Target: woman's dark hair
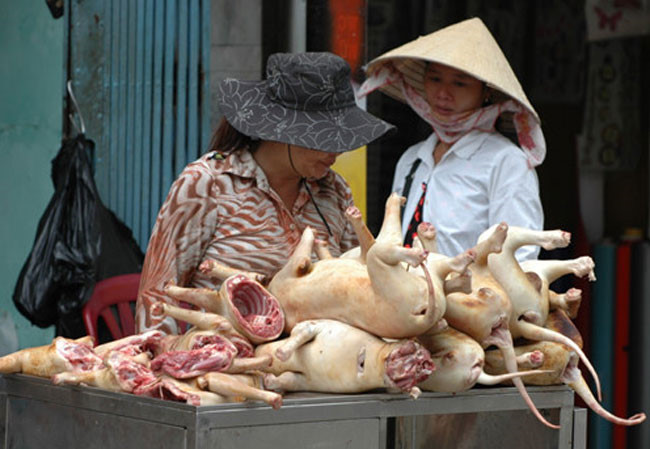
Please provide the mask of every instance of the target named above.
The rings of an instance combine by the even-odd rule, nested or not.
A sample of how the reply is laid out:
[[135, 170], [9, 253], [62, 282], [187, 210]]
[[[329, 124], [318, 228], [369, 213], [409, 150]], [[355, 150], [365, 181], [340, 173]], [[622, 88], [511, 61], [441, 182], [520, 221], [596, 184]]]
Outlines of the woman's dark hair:
[[242, 133], [236, 129], [223, 117], [222, 117], [217, 127], [211, 137], [208, 151], [218, 151], [224, 153], [230, 153], [239, 149], [247, 148], [249, 151], [253, 152], [260, 145], [260, 140], [254, 139]]

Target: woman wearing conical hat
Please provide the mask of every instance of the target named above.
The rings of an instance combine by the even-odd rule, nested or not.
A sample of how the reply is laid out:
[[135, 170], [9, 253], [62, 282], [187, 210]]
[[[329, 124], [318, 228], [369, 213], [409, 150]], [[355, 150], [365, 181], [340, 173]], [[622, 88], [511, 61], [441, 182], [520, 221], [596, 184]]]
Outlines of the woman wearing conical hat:
[[[368, 77], [358, 94], [365, 95], [377, 89], [407, 104], [423, 119], [432, 126], [433, 132], [427, 139], [408, 148], [397, 164], [392, 190], [407, 197], [403, 221], [405, 244], [410, 246], [419, 221], [431, 222], [437, 230], [438, 249], [441, 253], [452, 256], [474, 246], [480, 233], [494, 224], [504, 221], [510, 225], [536, 229], [543, 228], [543, 215], [535, 166], [541, 164], [545, 155], [545, 144], [537, 113], [529, 102], [505, 57], [493, 37], [480, 19], [474, 18], [447, 27], [392, 50], [371, 61], [366, 68]], [[517, 132], [518, 146], [495, 130], [497, 123], [502, 123]], [[519, 260], [535, 258], [540, 250], [535, 247], [523, 247], [517, 254]]]

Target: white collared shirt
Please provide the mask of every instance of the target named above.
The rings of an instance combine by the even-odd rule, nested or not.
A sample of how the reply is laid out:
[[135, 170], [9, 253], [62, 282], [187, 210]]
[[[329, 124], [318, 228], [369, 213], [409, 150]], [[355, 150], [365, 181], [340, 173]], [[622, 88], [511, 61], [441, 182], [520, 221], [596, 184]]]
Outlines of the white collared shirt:
[[[454, 256], [474, 246], [480, 234], [492, 225], [505, 221], [508, 225], [542, 230], [543, 226], [543, 213], [539, 192], [538, 178], [534, 169], [529, 168], [523, 151], [505, 137], [496, 132], [490, 133], [473, 130], [457, 141], [443, 156], [436, 166], [433, 159], [433, 151], [438, 139], [434, 132], [429, 138], [410, 147], [401, 157], [396, 167], [392, 190], [408, 197], [404, 212], [402, 231], [404, 236], [422, 192], [422, 182], [428, 184], [423, 211], [423, 221], [432, 223], [436, 228], [439, 253]], [[517, 251], [517, 259], [521, 261], [537, 257], [540, 247], [526, 246]], [[419, 157], [422, 161], [414, 174], [410, 192], [403, 193], [405, 180], [414, 162]]]

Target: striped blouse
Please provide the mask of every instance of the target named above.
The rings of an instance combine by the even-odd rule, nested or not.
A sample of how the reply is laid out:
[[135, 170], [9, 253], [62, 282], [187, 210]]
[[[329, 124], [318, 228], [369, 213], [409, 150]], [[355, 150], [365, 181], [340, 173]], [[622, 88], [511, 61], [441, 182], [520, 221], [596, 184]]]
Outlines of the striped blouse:
[[356, 235], [345, 217], [345, 210], [353, 204], [349, 186], [343, 178], [331, 170], [322, 180], [308, 182], [311, 192], [333, 235], [330, 235], [303, 185], [291, 211], [286, 207], [276, 192], [270, 187], [266, 175], [246, 149], [226, 155], [210, 152], [187, 166], [173, 184], [166, 200], [160, 210], [146, 252], [136, 310], [136, 332], [158, 329], [170, 334], [179, 333], [176, 322], [169, 318], [162, 321], [149, 315], [149, 307], [160, 300], [175, 305], [174, 300], [164, 294], [163, 285], [172, 279], [179, 286], [212, 288], [216, 289], [220, 286], [196, 271], [206, 258], [234, 268], [257, 272], [271, 277], [284, 266], [297, 245], [306, 226], [310, 226], [319, 238], [328, 241], [330, 251], [335, 257], [358, 244]]

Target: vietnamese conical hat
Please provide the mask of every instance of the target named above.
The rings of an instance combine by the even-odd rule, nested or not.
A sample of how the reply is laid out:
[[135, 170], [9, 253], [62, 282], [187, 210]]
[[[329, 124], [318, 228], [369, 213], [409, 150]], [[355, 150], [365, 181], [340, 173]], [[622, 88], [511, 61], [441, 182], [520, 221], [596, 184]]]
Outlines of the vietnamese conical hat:
[[[436, 62], [463, 71], [484, 82], [490, 87], [515, 100], [531, 112], [539, 123], [539, 116], [530, 103], [506, 58], [495, 39], [480, 18], [472, 18], [444, 28], [393, 49], [371, 61], [366, 68], [367, 75], [371, 76], [385, 64], [390, 63], [404, 75], [404, 79], [424, 96], [423, 80], [427, 62]], [[385, 93], [403, 102], [406, 102], [401, 89], [397, 86], [389, 84], [379, 88]]]

